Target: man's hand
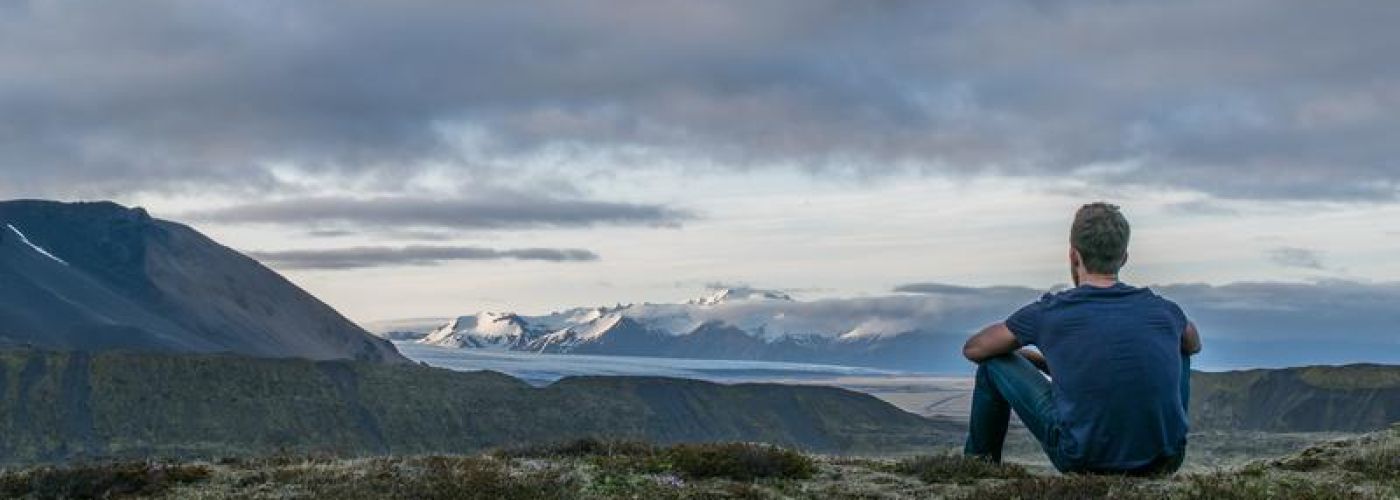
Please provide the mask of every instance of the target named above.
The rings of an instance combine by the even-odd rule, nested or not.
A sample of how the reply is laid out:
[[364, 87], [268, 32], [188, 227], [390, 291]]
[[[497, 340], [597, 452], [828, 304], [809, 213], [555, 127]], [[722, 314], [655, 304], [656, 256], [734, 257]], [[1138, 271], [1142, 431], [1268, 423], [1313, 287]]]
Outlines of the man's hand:
[[1026, 348], [1022, 348], [1016, 352], [1025, 358], [1038, 368], [1038, 369], [1047, 374], [1050, 374], [1050, 369], [1043, 353], [1037, 350]]
[[963, 349], [963, 354], [968, 360], [978, 363], [990, 358], [1015, 351], [1020, 345], [1013, 334], [1002, 322], [988, 326], [967, 340]]
[[1199, 353], [1202, 349], [1201, 339], [1194, 323], [1188, 322], [1182, 336], [1182, 352], [1187, 355], [1193, 355]]

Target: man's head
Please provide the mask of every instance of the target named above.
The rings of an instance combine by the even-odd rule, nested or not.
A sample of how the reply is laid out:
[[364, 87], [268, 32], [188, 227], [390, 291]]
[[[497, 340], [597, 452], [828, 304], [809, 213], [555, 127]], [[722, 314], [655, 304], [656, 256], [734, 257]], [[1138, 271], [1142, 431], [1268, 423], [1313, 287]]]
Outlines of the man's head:
[[1115, 276], [1126, 261], [1130, 230], [1129, 224], [1116, 205], [1099, 202], [1083, 205], [1076, 214], [1070, 233], [1072, 267], [1080, 265], [1089, 273]]

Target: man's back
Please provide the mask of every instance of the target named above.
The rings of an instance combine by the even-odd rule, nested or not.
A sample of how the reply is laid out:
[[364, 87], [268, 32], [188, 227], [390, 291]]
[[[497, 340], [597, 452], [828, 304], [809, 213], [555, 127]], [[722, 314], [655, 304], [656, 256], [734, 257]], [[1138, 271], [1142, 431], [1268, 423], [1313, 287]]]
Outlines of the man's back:
[[1129, 470], [1146, 466], [1166, 456], [1179, 456], [1184, 450], [1188, 421], [1182, 396], [1182, 335], [1188, 323], [1179, 307], [1147, 290], [1119, 283], [1109, 287], [1082, 286], [1047, 296], [1012, 315], [1005, 324], [1022, 345], [1035, 345], [1042, 351], [1051, 370], [1055, 410], [1060, 427], [1057, 448], [1073, 467], [1091, 470]]

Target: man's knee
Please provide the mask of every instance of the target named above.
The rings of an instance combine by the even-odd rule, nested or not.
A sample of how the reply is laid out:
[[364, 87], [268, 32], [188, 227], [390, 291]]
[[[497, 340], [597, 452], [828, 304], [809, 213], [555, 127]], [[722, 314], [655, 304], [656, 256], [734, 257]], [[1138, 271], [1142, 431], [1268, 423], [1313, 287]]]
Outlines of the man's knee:
[[991, 371], [1002, 369], [1012, 365], [1017, 362], [1017, 358], [1021, 358], [1020, 354], [1012, 353], [1009, 353], [985, 359], [977, 364], [976, 377], [983, 378], [989, 377]]
[[1012, 352], [993, 357], [987, 359], [978, 364], [978, 373], [980, 374], [989, 370], [997, 370], [1001, 371], [1010, 370], [1023, 370], [1027, 368], [1037, 372], [1037, 370], [1032, 362], [1024, 356], [1016, 352]]

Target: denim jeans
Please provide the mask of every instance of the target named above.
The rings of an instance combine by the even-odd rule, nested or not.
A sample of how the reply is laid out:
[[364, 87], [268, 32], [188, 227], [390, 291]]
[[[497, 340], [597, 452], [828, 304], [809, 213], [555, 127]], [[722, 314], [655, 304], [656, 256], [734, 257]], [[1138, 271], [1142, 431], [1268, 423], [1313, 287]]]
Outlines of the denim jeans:
[[[1184, 457], [1184, 450], [1178, 456], [1166, 457], [1137, 470], [1123, 471], [1100, 471], [1075, 468], [1059, 451], [1060, 427], [1055, 411], [1051, 383], [1031, 362], [1019, 354], [1013, 353], [989, 359], [979, 364], [976, 374], [968, 436], [964, 450], [965, 455], [985, 457], [1000, 463], [1011, 411], [1015, 411], [1023, 423], [1039, 442], [1055, 468], [1062, 472], [1120, 473], [1134, 475], [1171, 474], [1179, 468]], [[1189, 356], [1182, 355], [1181, 390], [1183, 405], [1188, 405], [1190, 389], [1190, 365]]]

